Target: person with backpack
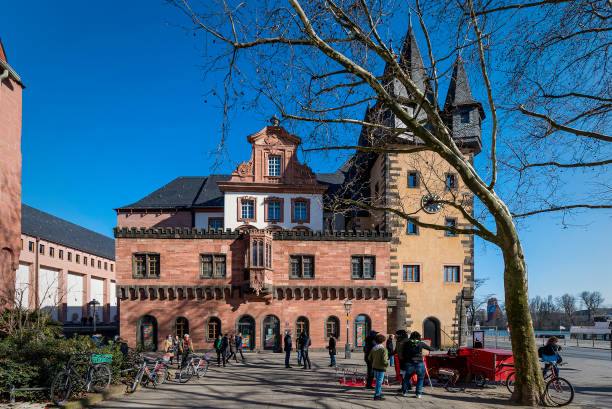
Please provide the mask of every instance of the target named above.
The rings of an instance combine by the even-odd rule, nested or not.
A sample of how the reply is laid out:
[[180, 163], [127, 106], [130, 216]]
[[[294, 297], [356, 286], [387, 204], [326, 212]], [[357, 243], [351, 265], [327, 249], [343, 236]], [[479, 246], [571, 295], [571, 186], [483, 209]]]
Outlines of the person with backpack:
[[184, 337], [180, 344], [179, 348], [179, 352], [182, 356], [181, 363], [181, 368], [184, 368], [187, 362], [187, 361], [189, 354], [194, 352], [194, 349], [193, 344], [189, 337], [189, 334], [184, 334]]
[[371, 363], [369, 359], [369, 355], [371, 351], [375, 345], [375, 336], [377, 335], [377, 331], [370, 331], [369, 335], [365, 338], [364, 343], [363, 352], [364, 350], [364, 360], [366, 363], [367, 369], [367, 373], [365, 385], [365, 389], [373, 389], [372, 384], [374, 376], [372, 367]]
[[243, 338], [242, 333], [238, 333], [237, 337], [236, 338], [236, 351], [240, 353], [243, 364], [245, 361], [245, 359], [243, 353]]
[[561, 363], [562, 359], [558, 352], [563, 348], [558, 344], [558, 338], [552, 335], [548, 340], [545, 346], [541, 346], [538, 350], [538, 354], [544, 363], [545, 361], [545, 366], [543, 370], [543, 377], [545, 377], [547, 372], [552, 366], [555, 377], [559, 377], [559, 370], [557, 366], [552, 363]]
[[[217, 334], [217, 336], [214, 342], [214, 347], [217, 357], [217, 366], [220, 367], [221, 365], [221, 359], [223, 358], [222, 353], [221, 347], [222, 343], [222, 338], [221, 334]], [[225, 362], [223, 359], [223, 366], [225, 366]]]
[[285, 367], [288, 368], [293, 368], [290, 364], [290, 357], [292, 349], [293, 349], [292, 346], [291, 331], [287, 330], [284, 339], [285, 362]]
[[382, 395], [382, 385], [387, 368], [389, 364], [389, 359], [388, 350], [383, 344], [385, 341], [385, 336], [382, 334], [377, 334], [374, 338], [375, 345], [372, 348], [368, 356], [368, 359], [373, 370], [373, 375], [375, 379], [376, 383], [374, 395], [374, 400], [386, 400]]
[[300, 348], [302, 352], [302, 359], [304, 364], [303, 369], [312, 369], [311, 366], [311, 362], [309, 358], [309, 348], [311, 344], [311, 342], [310, 338], [307, 333], [308, 332], [303, 331], [300, 335], [301, 340], [300, 343]]
[[[406, 363], [404, 369], [405, 373], [403, 378], [408, 380], [406, 383], [402, 382], [402, 395], [405, 396], [408, 391], [411, 390], [411, 383], [410, 379], [415, 372], [417, 374], [416, 397], [421, 399], [422, 393], [422, 389], [425, 372], [425, 365], [423, 360], [422, 351], [424, 349], [431, 351], [435, 351], [436, 349], [421, 341], [421, 335], [416, 331], [412, 331], [408, 340], [402, 344], [403, 351], [402, 356]], [[408, 388], [403, 388], [405, 383]]]
[[329, 367], [333, 367], [336, 366], [336, 361], [335, 357], [336, 353], [336, 340], [334, 336], [332, 336], [334, 335], [330, 336], [327, 348], [330, 356], [330, 363]]

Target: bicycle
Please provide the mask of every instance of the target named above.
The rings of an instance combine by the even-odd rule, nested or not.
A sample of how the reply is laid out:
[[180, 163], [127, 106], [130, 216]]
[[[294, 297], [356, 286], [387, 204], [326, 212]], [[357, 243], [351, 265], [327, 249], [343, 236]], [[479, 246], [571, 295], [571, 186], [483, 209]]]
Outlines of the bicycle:
[[185, 366], [181, 368], [180, 372], [178, 373], [178, 377], [179, 383], [185, 383], [189, 381], [193, 375], [197, 375], [198, 379], [206, 375], [209, 367], [210, 356], [207, 354], [201, 357], [196, 355], [192, 355], [189, 359]]
[[[69, 399], [73, 388], [73, 377], [77, 381], [82, 382], [85, 386], [87, 392], [101, 392], [105, 390], [109, 387], [111, 379], [111, 373], [109, 364], [112, 360], [112, 354], [84, 354], [72, 353], [67, 362], [56, 375], [53, 380], [50, 393], [52, 401], [57, 405]], [[79, 373], [73, 365], [82, 365], [87, 364], [87, 369], [84, 377]], [[83, 361], [73, 361], [74, 356], [81, 357], [88, 357], [87, 362]]]
[[[551, 372], [545, 376], [544, 380], [546, 383], [546, 396], [557, 406], [565, 406], [572, 402], [574, 397], [574, 389], [569, 381], [556, 375], [558, 372], [558, 366], [566, 365], [563, 363], [558, 364], [555, 362], [544, 362], [552, 365]], [[506, 388], [513, 394], [515, 382], [514, 378], [515, 372], [510, 372], [506, 379]]]
[[[131, 393], [135, 392], [139, 385], [141, 384], [146, 387], [150, 382], [155, 387], [164, 383], [168, 378], [168, 369], [167, 365], [169, 362], [169, 357], [165, 356], [161, 359], [155, 359], [144, 356], [140, 356], [141, 362], [137, 367], [137, 371], [132, 384], [129, 389]], [[147, 364], [154, 363], [153, 368], [150, 370]], [[146, 378], [142, 378], [146, 375]]]

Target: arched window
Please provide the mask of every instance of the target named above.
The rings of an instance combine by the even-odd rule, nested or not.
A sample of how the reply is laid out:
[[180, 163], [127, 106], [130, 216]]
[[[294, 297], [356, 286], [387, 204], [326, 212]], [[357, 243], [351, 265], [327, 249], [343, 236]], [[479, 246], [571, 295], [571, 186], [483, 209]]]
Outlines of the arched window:
[[212, 342], [216, 339], [217, 335], [221, 334], [222, 332], [221, 321], [219, 318], [215, 317], [210, 317], [208, 320], [207, 324], [206, 333], [206, 337], [208, 342]]
[[242, 335], [242, 345], [244, 349], [249, 349], [251, 350], [255, 348], [255, 321], [253, 317], [249, 315], [244, 315], [238, 320], [237, 325], [237, 333]]
[[178, 338], [183, 338], [184, 335], [189, 333], [189, 324], [188, 320], [184, 317], [178, 317], [175, 319], [174, 328], [174, 335], [180, 337]]
[[339, 339], [340, 335], [340, 322], [338, 317], [334, 316], [331, 316], [327, 318], [326, 325], [326, 338], [328, 339], [332, 336], [337, 340]]
[[371, 321], [370, 317], [364, 314], [361, 314], [356, 317], [354, 322], [355, 324], [355, 348], [363, 348], [365, 345], [365, 340], [369, 333], [371, 329]]
[[301, 316], [297, 318], [296, 323], [296, 339], [304, 332], [308, 334], [309, 334], [309, 319], [303, 316]]
[[144, 315], [138, 319], [137, 326], [137, 344], [141, 346], [144, 350], [151, 351], [157, 351], [157, 341], [158, 337], [157, 330], [157, 320], [152, 316], [148, 315]]

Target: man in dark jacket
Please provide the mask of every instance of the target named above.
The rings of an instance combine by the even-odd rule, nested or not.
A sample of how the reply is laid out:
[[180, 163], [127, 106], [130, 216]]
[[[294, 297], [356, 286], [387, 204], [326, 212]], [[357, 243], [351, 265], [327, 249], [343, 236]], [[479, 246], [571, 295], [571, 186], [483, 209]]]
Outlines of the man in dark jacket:
[[[221, 366], [222, 353], [221, 346], [223, 341], [222, 338], [221, 334], [218, 334], [214, 342], [214, 347], [217, 357], [217, 366]], [[223, 364], [225, 367], [225, 362], [223, 359]]]
[[421, 341], [421, 336], [417, 331], [413, 331], [407, 341], [402, 344], [403, 352], [402, 356], [406, 363], [404, 369], [408, 387], [407, 389], [403, 389], [402, 393], [404, 396], [411, 387], [411, 383], [410, 379], [415, 372], [417, 374], [416, 397], [421, 399], [422, 393], [422, 389], [425, 372], [425, 367], [422, 354], [422, 350], [424, 349], [435, 352], [436, 348], [431, 347]]
[[284, 338], [285, 363], [285, 368], [292, 368], [292, 366], [290, 366], [290, 357], [292, 349], [292, 343], [291, 332], [286, 330], [286, 334]]
[[[396, 336], [396, 343], [395, 350], [397, 354], [398, 358], [398, 362], [400, 370], [403, 371], [405, 367], [406, 362], [403, 355], [404, 353], [404, 349], [403, 344], [408, 341], [408, 334], [406, 330], [399, 330], [395, 332]], [[409, 388], [408, 380], [404, 375], [402, 381], [402, 385], [399, 392], [402, 393]]]
[[365, 386], [366, 389], [375, 389], [372, 385], [374, 379], [373, 368], [371, 363], [369, 359], [369, 355], [371, 351], [375, 345], [375, 337], [378, 331], [370, 331], [369, 335], [365, 338], [364, 345], [364, 359], [366, 363], [367, 367], [367, 374]]
[[328, 366], [332, 367], [336, 366], [336, 362], [335, 358], [336, 352], [336, 340], [334, 336], [330, 336], [328, 346], [327, 346], [330, 357], [330, 365]]
[[308, 351], [311, 344], [311, 342], [310, 338], [306, 332], [305, 331], [300, 334], [301, 341], [300, 342], [300, 346], [302, 353], [302, 357], [304, 364], [303, 369], [311, 369], [311, 362], [309, 358]]
[[229, 339], [228, 334], [224, 334], [224, 335], [221, 342], [221, 352], [223, 360], [223, 365], [225, 368], [226, 364], [229, 364]]

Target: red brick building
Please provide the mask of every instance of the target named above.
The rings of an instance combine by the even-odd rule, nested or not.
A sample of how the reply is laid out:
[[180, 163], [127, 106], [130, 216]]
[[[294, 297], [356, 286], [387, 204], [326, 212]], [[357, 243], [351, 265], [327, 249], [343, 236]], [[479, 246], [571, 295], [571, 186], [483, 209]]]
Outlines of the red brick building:
[[247, 138], [253, 147], [251, 159], [239, 165], [232, 175], [214, 175], [207, 177], [179, 178], [134, 204], [117, 209], [119, 226], [115, 229], [117, 294], [120, 300], [120, 333], [131, 345], [142, 344], [149, 348], [161, 347], [161, 343], [168, 334], [190, 334], [197, 348], [210, 348], [217, 333], [243, 332], [247, 348], [279, 350], [281, 335], [288, 329], [295, 335], [308, 330], [315, 348], [323, 348], [330, 334], [338, 337], [340, 346], [346, 342], [346, 316], [344, 302], [351, 301], [349, 342], [359, 349], [369, 329], [387, 332], [388, 314], [394, 314], [394, 303], [390, 298], [390, 234], [377, 232], [339, 231], [323, 230], [324, 221], [331, 223], [323, 209], [324, 196], [337, 187], [336, 174], [316, 174], [297, 160], [296, 151], [302, 140], [278, 126], [270, 126]]
[[14, 294], [15, 272], [17, 268], [20, 254], [21, 210], [21, 135], [22, 113], [22, 91], [24, 87], [19, 76], [8, 63], [6, 53], [0, 40], [0, 205], [0, 307], [7, 305], [12, 305]]

